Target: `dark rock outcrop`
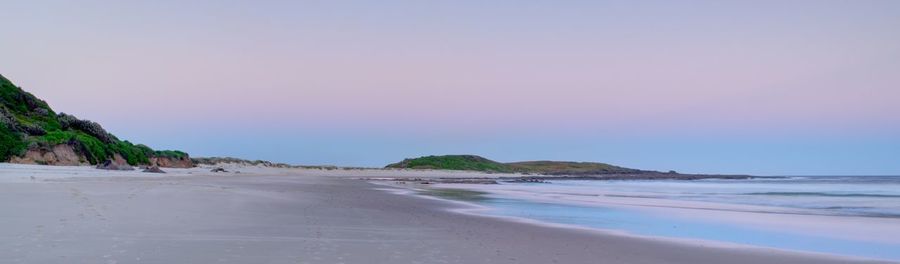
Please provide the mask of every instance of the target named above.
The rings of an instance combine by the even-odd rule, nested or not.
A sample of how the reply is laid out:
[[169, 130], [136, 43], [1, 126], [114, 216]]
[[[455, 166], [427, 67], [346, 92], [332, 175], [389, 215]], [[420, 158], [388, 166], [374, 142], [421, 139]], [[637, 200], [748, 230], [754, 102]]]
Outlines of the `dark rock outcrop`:
[[108, 160], [96, 166], [97, 169], [110, 170], [116, 170], [127, 171], [134, 170], [134, 168], [126, 163], [120, 163], [113, 160]]
[[143, 170], [143, 172], [150, 173], [167, 173], [161, 169], [157, 166], [149, 166]]

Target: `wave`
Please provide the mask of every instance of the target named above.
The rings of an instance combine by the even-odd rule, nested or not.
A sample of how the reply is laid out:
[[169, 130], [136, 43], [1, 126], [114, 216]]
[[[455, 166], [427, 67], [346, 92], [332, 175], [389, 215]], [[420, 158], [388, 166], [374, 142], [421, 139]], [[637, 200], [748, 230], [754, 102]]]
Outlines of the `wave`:
[[878, 194], [852, 193], [836, 193], [814, 192], [756, 192], [752, 193], [745, 193], [741, 195], [751, 195], [774, 196], [809, 196], [832, 197], [863, 197], [886, 198], [900, 198], [900, 195]]

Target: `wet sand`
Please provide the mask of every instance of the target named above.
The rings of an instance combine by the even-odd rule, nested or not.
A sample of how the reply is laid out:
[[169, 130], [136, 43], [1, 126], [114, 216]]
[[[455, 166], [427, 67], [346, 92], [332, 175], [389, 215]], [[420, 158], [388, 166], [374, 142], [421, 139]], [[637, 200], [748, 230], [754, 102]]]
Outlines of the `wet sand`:
[[211, 174], [207, 169], [173, 170], [164, 175], [98, 171], [87, 168], [29, 166], [0, 164], [0, 262], [5, 263], [632, 263], [855, 263], [851, 260], [762, 249], [720, 248], [595, 233], [582, 230], [548, 227], [452, 212], [446, 209], [460, 206], [449, 202], [396, 194], [379, 189], [386, 187], [353, 178], [362, 175], [403, 174], [407, 172], [275, 170], [244, 168], [241, 174]]

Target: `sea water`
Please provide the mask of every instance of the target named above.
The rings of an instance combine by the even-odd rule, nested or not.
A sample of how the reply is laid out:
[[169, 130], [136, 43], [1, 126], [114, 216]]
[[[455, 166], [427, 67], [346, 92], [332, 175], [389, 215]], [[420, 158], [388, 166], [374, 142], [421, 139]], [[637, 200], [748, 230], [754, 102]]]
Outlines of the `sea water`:
[[[770, 206], [813, 210], [823, 214], [850, 215], [880, 217], [900, 217], [900, 176], [812, 176], [804, 177], [763, 178], [744, 180], [723, 180], [715, 179], [688, 181], [678, 180], [643, 181], [556, 181], [549, 187], [580, 194], [598, 192], [632, 193], [641, 196], [658, 198], [738, 204]], [[542, 188], [547, 186], [533, 185]]]
[[[763, 206], [758, 208], [779, 208], [779, 214], [796, 210], [797, 214], [830, 215], [837, 217], [861, 217], [879, 219], [900, 223], [893, 218], [900, 218], [900, 177], [794, 177], [739, 180], [705, 180], [687, 181], [667, 180], [645, 181], [555, 181], [547, 184], [531, 183], [504, 183], [515, 186], [517, 191], [531, 191], [542, 194], [552, 193], [554, 197], [595, 195], [599, 197], [606, 195], [624, 197], [678, 200], [740, 205]], [[650, 211], [625, 207], [569, 203], [564, 199], [539, 201], [500, 195], [487, 195], [488, 199], [480, 200], [480, 204], [492, 208], [487, 214], [502, 216], [510, 216], [555, 223], [622, 231], [638, 235], [706, 240], [801, 251], [825, 253], [900, 261], [900, 239], [849, 239], [812, 233], [786, 232], [725, 221], [654, 213]]]

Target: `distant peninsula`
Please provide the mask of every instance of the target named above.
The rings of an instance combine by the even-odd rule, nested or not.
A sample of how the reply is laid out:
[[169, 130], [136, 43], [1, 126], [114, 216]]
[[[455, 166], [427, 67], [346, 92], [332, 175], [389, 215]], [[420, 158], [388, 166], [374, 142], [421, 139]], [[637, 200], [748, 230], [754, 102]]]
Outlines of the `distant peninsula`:
[[743, 175], [691, 174], [683, 174], [672, 171], [665, 172], [627, 168], [598, 162], [544, 161], [528, 161], [504, 163], [495, 161], [476, 155], [441, 155], [439, 156], [427, 156], [405, 159], [403, 161], [387, 165], [386, 169], [441, 170], [474, 171], [489, 173], [506, 173], [523, 174], [532, 179], [546, 179], [550, 178], [557, 179], [563, 178], [568, 179], [705, 179], [709, 178], [728, 179], [744, 179], [751, 178], [755, 176]]
[[633, 174], [645, 172], [640, 170], [621, 167], [603, 163], [587, 162], [545, 161], [532, 161], [505, 163], [495, 161], [476, 155], [442, 155], [440, 156], [429, 156], [407, 159], [397, 163], [387, 165], [386, 168], [422, 169], [451, 170], [459, 170], [504, 173], [527, 173], [547, 175], [588, 175], [611, 174]]

